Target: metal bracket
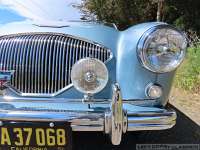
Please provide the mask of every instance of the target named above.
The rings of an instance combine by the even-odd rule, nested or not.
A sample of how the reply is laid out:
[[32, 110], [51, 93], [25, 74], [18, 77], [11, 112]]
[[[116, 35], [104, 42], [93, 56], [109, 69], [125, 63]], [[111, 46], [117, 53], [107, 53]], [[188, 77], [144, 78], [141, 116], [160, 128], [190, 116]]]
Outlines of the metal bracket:
[[82, 100], [83, 103], [87, 103], [94, 102], [94, 99], [92, 94], [84, 94], [84, 96]]
[[110, 109], [110, 111], [105, 113], [105, 133], [110, 135], [111, 141], [113, 145], [119, 145], [121, 142], [122, 136], [127, 130], [127, 114], [125, 110], [123, 110], [123, 104], [121, 94], [121, 92], [118, 84], [115, 84], [113, 87], [113, 95], [111, 104]]

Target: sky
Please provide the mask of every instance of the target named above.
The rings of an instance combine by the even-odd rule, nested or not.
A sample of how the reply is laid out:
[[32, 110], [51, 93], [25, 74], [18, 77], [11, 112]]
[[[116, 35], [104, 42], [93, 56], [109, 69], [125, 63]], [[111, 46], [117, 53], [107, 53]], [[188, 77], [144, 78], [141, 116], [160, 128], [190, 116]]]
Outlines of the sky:
[[8, 23], [12, 21], [22, 21], [26, 18], [24, 18], [21, 16], [20, 16], [13, 12], [9, 11], [5, 9], [1, 9], [0, 7], [0, 24], [3, 24]]
[[73, 6], [81, 3], [81, 0], [0, 0], [0, 23], [8, 23], [12, 21], [14, 21], [31, 20], [43, 22], [50, 21], [61, 21], [76, 20], [80, 20], [81, 16], [81, 11], [74, 7]]

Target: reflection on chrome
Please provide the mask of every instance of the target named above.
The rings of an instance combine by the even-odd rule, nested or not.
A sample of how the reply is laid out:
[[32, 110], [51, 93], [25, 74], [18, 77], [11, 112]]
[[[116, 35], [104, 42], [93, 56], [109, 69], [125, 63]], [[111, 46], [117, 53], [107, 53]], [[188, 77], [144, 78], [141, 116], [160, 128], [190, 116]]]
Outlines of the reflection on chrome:
[[[4, 97], [5, 101], [0, 101], [0, 116], [2, 123], [9, 120], [22, 121], [48, 121], [52, 122], [61, 121], [70, 121], [71, 125], [73, 131], [102, 131], [109, 135], [113, 144], [118, 146], [121, 142], [122, 134], [128, 131], [149, 130], [161, 130], [170, 128], [174, 126], [176, 121], [176, 114], [174, 110], [168, 109], [162, 109], [154, 107], [145, 107], [137, 106], [127, 103], [123, 103], [119, 86], [117, 83], [113, 87], [113, 93], [112, 100], [110, 100], [110, 109], [107, 105], [103, 106], [96, 111], [95, 112], [95, 107], [98, 106], [98, 100], [93, 101], [90, 109], [84, 103], [80, 104], [81, 100], [77, 100], [79, 103], [79, 107], [77, 108], [76, 100], [70, 102], [65, 100], [57, 101], [48, 100], [48, 99], [42, 101], [42, 99], [34, 103], [27, 98], [23, 99], [17, 98], [17, 101], [10, 97]], [[23, 106], [24, 102], [26, 102], [26, 107]], [[109, 101], [106, 101], [107, 104]]]

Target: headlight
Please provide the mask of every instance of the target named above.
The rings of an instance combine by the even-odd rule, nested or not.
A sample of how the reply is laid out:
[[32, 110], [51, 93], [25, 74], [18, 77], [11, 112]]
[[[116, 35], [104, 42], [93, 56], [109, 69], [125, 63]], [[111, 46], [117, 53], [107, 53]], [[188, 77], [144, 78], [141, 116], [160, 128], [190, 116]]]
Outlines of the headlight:
[[91, 58], [84, 58], [75, 63], [72, 68], [71, 77], [72, 82], [75, 88], [79, 91], [85, 94], [94, 94], [100, 92], [106, 85], [108, 81], [108, 71], [104, 63], [97, 59]]
[[149, 30], [143, 35], [138, 44], [137, 51], [138, 51], [138, 55], [144, 67], [153, 72], [162, 73], [169, 72], [175, 69], [180, 65], [184, 58], [186, 51], [187, 45], [187, 41], [185, 36], [179, 31], [173, 28], [168, 25], [161, 25], [153, 28]]

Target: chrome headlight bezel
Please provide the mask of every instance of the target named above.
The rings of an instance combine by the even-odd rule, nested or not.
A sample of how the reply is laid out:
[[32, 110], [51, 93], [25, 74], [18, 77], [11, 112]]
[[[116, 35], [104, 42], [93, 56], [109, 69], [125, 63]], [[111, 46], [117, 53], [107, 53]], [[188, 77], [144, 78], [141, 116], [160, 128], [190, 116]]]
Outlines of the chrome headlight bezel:
[[[137, 53], [139, 60], [143, 67], [151, 71], [151, 72], [158, 73], [165, 73], [170, 72], [176, 69], [183, 61], [185, 57], [186, 53], [187, 43], [187, 39], [184, 33], [183, 33], [177, 29], [167, 24], [161, 24], [163, 25], [158, 25], [151, 28], [144, 33], [139, 40], [138, 44], [137, 45]], [[171, 68], [168, 67], [167, 69], [157, 69], [149, 63], [149, 62], [146, 58], [145, 53], [147, 50], [147, 48], [145, 48], [146, 41], [149, 40], [149, 39], [151, 35], [159, 30], [163, 30], [161, 29], [171, 30], [175, 32], [176, 32], [182, 36], [184, 44], [186, 45], [185, 49], [182, 49], [182, 53], [180, 58], [177, 62], [175, 66], [171, 66]]]

